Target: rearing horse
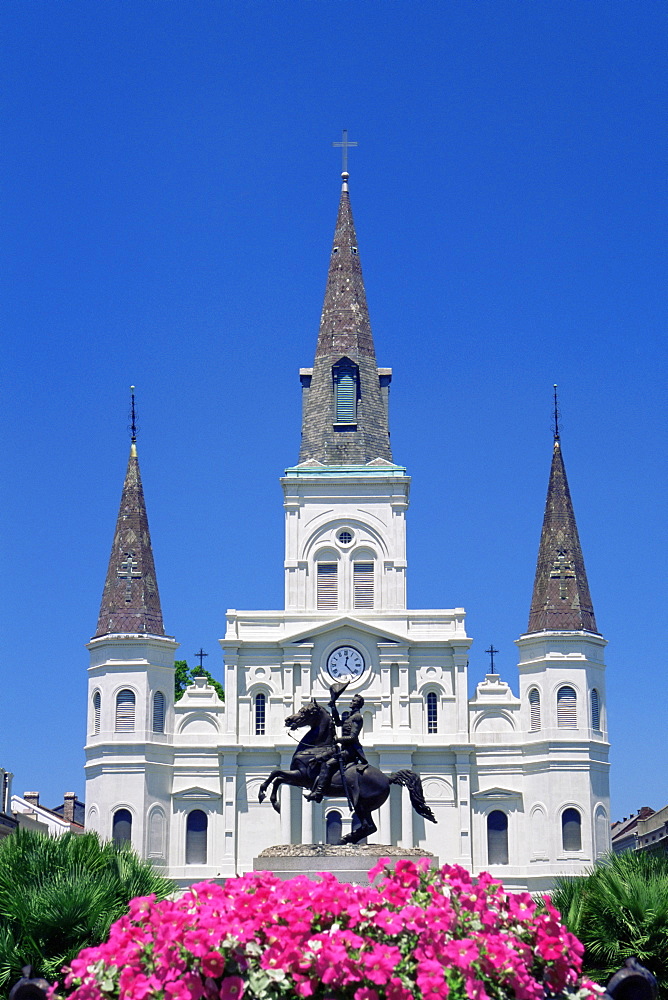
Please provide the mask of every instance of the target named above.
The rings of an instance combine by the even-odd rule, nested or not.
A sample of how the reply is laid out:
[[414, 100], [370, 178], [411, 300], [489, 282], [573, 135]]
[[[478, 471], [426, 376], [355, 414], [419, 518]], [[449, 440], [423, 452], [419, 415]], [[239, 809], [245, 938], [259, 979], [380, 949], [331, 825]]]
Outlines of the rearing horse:
[[[293, 756], [289, 770], [274, 769], [259, 788], [259, 802], [264, 801], [268, 787], [272, 785], [270, 801], [274, 809], [280, 813], [278, 790], [282, 784], [311, 789], [317, 775], [322, 757], [330, 757], [336, 741], [334, 722], [327, 710], [313, 700], [287, 719], [285, 725], [292, 731], [309, 725], [309, 731], [299, 744]], [[392, 783], [408, 787], [412, 806], [420, 816], [436, 824], [435, 816], [425, 801], [420, 777], [411, 770], [401, 770], [387, 775], [369, 764], [360, 769], [356, 763], [345, 765], [345, 778], [358, 826], [343, 838], [341, 843], [356, 843], [377, 830], [371, 814], [387, 800]], [[346, 793], [342, 783], [340, 772], [335, 772], [325, 790], [326, 796], [345, 797]]]

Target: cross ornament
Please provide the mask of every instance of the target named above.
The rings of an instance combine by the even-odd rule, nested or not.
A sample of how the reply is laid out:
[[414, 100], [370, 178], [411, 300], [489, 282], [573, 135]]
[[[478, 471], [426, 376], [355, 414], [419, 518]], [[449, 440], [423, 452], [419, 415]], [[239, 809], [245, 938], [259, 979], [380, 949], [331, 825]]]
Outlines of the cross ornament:
[[342, 148], [342, 174], [348, 174], [348, 149], [351, 147], [357, 147], [358, 143], [355, 141], [348, 141], [348, 132], [345, 128], [342, 132], [342, 141], [332, 143], [332, 147], [338, 147]]
[[205, 652], [201, 646], [200, 649], [197, 653], [193, 654], [198, 658], [200, 662], [199, 667], [200, 665], [200, 670], [203, 670], [203, 658], [209, 655]]
[[132, 598], [132, 579], [141, 578], [141, 572], [137, 561], [133, 552], [126, 553], [117, 572], [117, 579], [126, 581], [125, 598], [126, 603], [130, 603]]
[[489, 649], [485, 650], [486, 653], [490, 654], [491, 661], [489, 673], [494, 674], [496, 673], [494, 665], [494, 654], [499, 652], [497, 648], [496, 650], [491, 643]]

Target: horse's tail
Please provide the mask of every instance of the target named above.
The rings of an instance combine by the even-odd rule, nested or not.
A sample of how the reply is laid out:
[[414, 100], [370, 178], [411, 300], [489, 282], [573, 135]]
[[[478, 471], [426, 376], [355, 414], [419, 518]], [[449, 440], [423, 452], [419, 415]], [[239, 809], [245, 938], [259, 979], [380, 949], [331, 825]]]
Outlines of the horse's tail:
[[390, 784], [396, 784], [404, 786], [408, 788], [411, 803], [416, 812], [424, 818], [434, 823], [438, 822], [437, 821], [432, 811], [425, 801], [424, 794], [420, 777], [415, 772], [406, 769], [391, 773], [389, 779]]

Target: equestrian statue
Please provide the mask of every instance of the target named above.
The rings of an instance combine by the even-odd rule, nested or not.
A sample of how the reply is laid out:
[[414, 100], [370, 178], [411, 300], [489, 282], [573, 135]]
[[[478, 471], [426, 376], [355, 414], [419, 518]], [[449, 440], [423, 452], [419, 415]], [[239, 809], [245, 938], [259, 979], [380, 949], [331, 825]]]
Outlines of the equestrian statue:
[[[320, 802], [325, 797], [345, 797], [353, 815], [353, 830], [342, 838], [341, 843], [355, 844], [378, 830], [371, 814], [388, 799], [391, 784], [404, 785], [408, 790], [412, 806], [420, 816], [435, 823], [436, 819], [425, 801], [420, 777], [411, 770], [400, 770], [387, 775], [368, 763], [359, 740], [363, 724], [361, 710], [365, 701], [358, 693], [352, 697], [349, 712], [340, 717], [335, 703], [348, 685], [348, 681], [333, 684], [330, 688], [330, 701], [327, 708], [312, 700], [284, 721], [290, 731], [310, 727], [296, 749], [289, 770], [274, 769], [259, 789], [259, 802], [263, 801], [271, 784], [270, 803], [280, 814], [279, 787], [285, 784], [307, 789], [306, 800]], [[342, 731], [339, 738], [336, 734], [337, 726]]]

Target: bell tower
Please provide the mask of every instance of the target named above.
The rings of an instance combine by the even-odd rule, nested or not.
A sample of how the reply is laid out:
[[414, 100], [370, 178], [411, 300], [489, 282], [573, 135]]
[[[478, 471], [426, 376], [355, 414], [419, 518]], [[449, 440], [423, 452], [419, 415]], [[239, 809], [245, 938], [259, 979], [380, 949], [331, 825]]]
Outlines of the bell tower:
[[392, 369], [378, 368], [366, 299], [358, 242], [350, 204], [348, 171], [344, 173], [313, 368], [300, 369], [303, 399], [302, 436], [299, 464], [286, 470], [282, 482], [286, 515], [285, 610], [316, 613], [382, 609], [406, 609], [406, 579], [405, 513], [408, 503], [410, 480], [403, 467], [393, 464], [389, 431], [389, 391]]

